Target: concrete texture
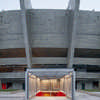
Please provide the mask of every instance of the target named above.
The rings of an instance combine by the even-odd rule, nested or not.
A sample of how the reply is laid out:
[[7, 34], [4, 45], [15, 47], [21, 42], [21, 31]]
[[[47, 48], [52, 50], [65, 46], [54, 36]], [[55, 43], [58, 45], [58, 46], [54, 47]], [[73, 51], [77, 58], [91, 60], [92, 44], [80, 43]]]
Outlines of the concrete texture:
[[86, 84], [85, 85], [85, 89], [93, 89], [94, 88], [93, 85], [93, 81], [91, 80], [83, 80], [85, 81], [81, 80], [79, 81], [78, 81], [77, 85], [77, 89], [82, 89], [82, 83]]
[[[24, 34], [22, 33], [28, 33], [26, 37], [30, 37], [29, 41], [32, 48], [68, 48], [71, 41], [69, 41], [70, 36], [69, 27], [71, 30], [74, 28], [73, 34], [74, 33], [76, 33], [77, 37], [76, 39], [72, 39], [74, 38], [70, 39], [76, 42], [77, 43], [72, 45], [72, 49], [76, 48], [80, 48], [85, 49], [83, 48], [90, 49], [100, 49], [100, 12], [90, 11], [79, 11], [78, 16], [76, 13], [78, 21], [76, 25], [76, 18], [73, 19], [73, 15], [71, 11], [67, 10], [60, 10], [40, 9], [32, 9], [30, 10], [26, 10], [23, 14], [21, 10], [17, 11], [4, 11], [0, 13], [0, 49], [22, 48], [25, 48], [24, 38]], [[62, 57], [57, 58], [51, 57], [53, 58], [32, 58], [32, 62], [34, 65], [37, 64], [68, 64], [68, 66], [70, 61], [71, 62], [71, 66], [74, 64], [78, 65], [76, 64], [93, 65], [100, 65], [100, 57], [98, 58], [94, 57], [90, 58], [74, 58], [73, 50], [70, 50], [70, 56], [69, 61], [68, 60], [67, 57], [61, 58]], [[26, 65], [28, 60], [31, 61], [30, 58], [30, 56], [27, 60], [24, 58], [12, 58], [8, 57], [10, 58], [0, 58], [0, 65]], [[21, 7], [22, 9], [27, 8], [25, 9], [31, 8], [31, 6], [29, 0], [20, 0], [26, 2], [22, 2], [21, 3]], [[71, 20], [72, 18], [74, 23], [70, 26], [70, 27], [67, 25], [71, 24]], [[91, 86], [87, 85], [87, 88], [91, 89]], [[12, 86], [16, 87], [17, 86], [18, 88], [18, 84]], [[19, 77], [19, 75], [17, 73], [15, 76]], [[23, 20], [21, 18], [23, 15]], [[80, 1], [78, 0], [73, 0], [76, 1]], [[27, 46], [29, 45], [26, 42]], [[74, 10], [73, 14], [75, 12]], [[28, 28], [27, 29], [27, 30], [24, 29]], [[29, 56], [28, 54], [27, 58]], [[94, 76], [95, 75], [91, 76], [94, 77]], [[88, 78], [88, 77], [89, 76], [85, 77]], [[23, 3], [24, 3], [24, 7], [23, 4]], [[71, 8], [73, 5], [72, 3], [72, 5]], [[27, 26], [26, 24], [27, 21]], [[96, 79], [98, 76], [97, 74], [97, 76]], [[4, 78], [3, 76], [2, 79]], [[70, 16], [70, 20], [69, 18]], [[24, 26], [25, 24], [25, 28]]]
[[70, 100], [65, 97], [36, 97], [30, 100]]
[[[67, 28], [69, 26], [67, 26], [69, 11], [67, 10], [41, 10], [34, 9], [27, 11], [28, 27], [30, 28], [30, 32], [29, 32], [32, 36], [31, 35], [32, 43], [32, 47], [49, 47], [54, 48], [52, 47], [63, 48], [68, 48], [69, 42], [69, 36]], [[78, 22], [78, 26], [76, 43], [75, 48], [85, 48], [96, 49], [100, 49], [100, 27], [99, 29], [100, 23], [100, 12], [84, 11], [79, 11]], [[0, 41], [0, 45], [1, 45], [0, 49], [9, 48], [23, 48], [25, 47], [24, 42], [24, 36], [22, 32], [21, 19], [21, 11], [11, 11], [7, 12], [1, 12], [0, 14], [2, 22], [2, 24], [0, 24], [0, 34], [1, 36]]]
[[84, 93], [76, 93], [76, 100], [100, 100], [100, 97], [94, 96], [89, 95]]
[[12, 88], [15, 89], [22, 89], [22, 84], [24, 83], [18, 82], [14, 82]]
[[[67, 62], [68, 62], [66, 57], [33, 57], [32, 60], [32, 64], [67, 64]], [[75, 64], [78, 65], [76, 64], [82, 65], [80, 64], [89, 65], [100, 65], [100, 58], [87, 58], [75, 57], [74, 60], [74, 64]], [[3, 65], [20, 65], [28, 63], [26, 62], [26, 58], [0, 58], [0, 64]]]
[[[5, 93], [0, 93], [0, 100], [25, 100], [24, 96], [24, 92], [20, 92], [15, 94], [9, 94], [11, 93], [7, 94], [6, 93], [4, 94]], [[100, 97], [96, 96], [93, 96], [83, 93], [76, 92], [76, 100], [100, 100]], [[70, 99], [66, 99], [65, 97], [55, 97], [57, 98], [53, 97], [48, 97], [50, 98], [46, 97], [42, 99], [45, 100], [68, 100]], [[36, 97], [31, 100], [42, 100], [41, 97]], [[100, 94], [99, 92], [96, 94]]]
[[0, 100], [25, 100], [25, 96], [24, 92], [15, 92], [17, 93], [13, 92], [0, 92]]

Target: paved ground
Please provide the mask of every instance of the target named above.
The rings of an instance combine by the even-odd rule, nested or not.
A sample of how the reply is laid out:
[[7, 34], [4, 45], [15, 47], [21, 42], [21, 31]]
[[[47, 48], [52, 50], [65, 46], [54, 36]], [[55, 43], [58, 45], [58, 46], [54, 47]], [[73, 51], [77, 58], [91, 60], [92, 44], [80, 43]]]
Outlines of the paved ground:
[[76, 100], [100, 100], [100, 97], [96, 96], [88, 95], [90, 94], [80, 93], [76, 93]]
[[[11, 94], [12, 93], [1, 93], [0, 91], [0, 100], [25, 100], [24, 95], [24, 93], [23, 92]], [[100, 100], [100, 97], [98, 96], [93, 96], [88, 94], [76, 92], [76, 100]], [[64, 97], [61, 98], [61, 97], [56, 98], [52, 97], [47, 98], [49, 97], [44, 97], [43, 100], [67, 100], [69, 100]], [[39, 98], [35, 98], [31, 100], [42, 100], [40, 96]], [[100, 93], [94, 93], [96, 94], [100, 94]], [[44, 99], [44, 98], [45, 98], [46, 99]]]
[[55, 97], [57, 98], [53, 97], [36, 97], [31, 100], [70, 100], [65, 97]]

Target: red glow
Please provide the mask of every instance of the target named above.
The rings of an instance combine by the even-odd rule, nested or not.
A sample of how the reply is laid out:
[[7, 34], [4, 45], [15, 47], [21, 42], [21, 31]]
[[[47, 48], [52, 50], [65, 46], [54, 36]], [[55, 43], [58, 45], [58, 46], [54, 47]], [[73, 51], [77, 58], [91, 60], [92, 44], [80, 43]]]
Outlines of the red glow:
[[54, 96], [67, 96], [62, 92], [50, 92], [52, 93], [48, 92], [39, 92], [35, 95], [38, 96], [51, 96], [49, 95]]

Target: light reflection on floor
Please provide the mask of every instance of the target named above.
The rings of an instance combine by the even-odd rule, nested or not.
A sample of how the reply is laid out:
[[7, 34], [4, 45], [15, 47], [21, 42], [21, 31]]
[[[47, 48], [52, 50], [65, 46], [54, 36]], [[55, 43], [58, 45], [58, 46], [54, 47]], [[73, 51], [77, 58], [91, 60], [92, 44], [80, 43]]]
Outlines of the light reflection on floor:
[[36, 96], [66, 96], [63, 92], [59, 91], [55, 92], [43, 92], [41, 91], [37, 93]]

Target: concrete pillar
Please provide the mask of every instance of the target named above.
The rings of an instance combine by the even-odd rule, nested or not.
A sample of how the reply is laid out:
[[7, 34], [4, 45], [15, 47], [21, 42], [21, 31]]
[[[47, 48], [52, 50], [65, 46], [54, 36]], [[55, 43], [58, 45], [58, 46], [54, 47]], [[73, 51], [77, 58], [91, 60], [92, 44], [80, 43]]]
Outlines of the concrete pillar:
[[[71, 28], [72, 27], [71, 32], [70, 32], [70, 29], [68, 29], [70, 34], [70, 42], [69, 42], [69, 48], [68, 48], [68, 59], [67, 60], [68, 60], [68, 68], [72, 68], [73, 65], [73, 60], [74, 60], [74, 51], [76, 50], [74, 48], [75, 48], [75, 40], [76, 40], [77, 27], [78, 27], [77, 22], [78, 21], [78, 10], [79, 10], [79, 4], [80, 4], [80, 0], [71, 0], [72, 2], [69, 4], [69, 9], [73, 11], [73, 15], [71, 19], [69, 19], [70, 20], [69, 23], [68, 23], [69, 25], [71, 24], [71, 26], [69, 26], [68, 28]], [[72, 22], [71, 22], [72, 21]], [[72, 24], [71, 23], [72, 23]]]
[[22, 8], [21, 12], [22, 22], [22, 30], [24, 34], [24, 40], [25, 46], [26, 56], [28, 68], [31, 68], [32, 66], [32, 53], [30, 43], [31, 45], [30, 41], [28, 29], [27, 24], [26, 11], [26, 9], [31, 9], [31, 5], [30, 0], [20, 0], [21, 10]]
[[76, 92], [75, 87], [75, 80], [76, 76], [75, 78], [75, 72], [73, 72], [72, 79], [72, 100], [75, 100], [75, 90]]
[[31, 0], [20, 0], [20, 8], [23, 9], [32, 9], [32, 7]]
[[25, 100], [29, 100], [29, 76], [26, 70], [25, 77]]

